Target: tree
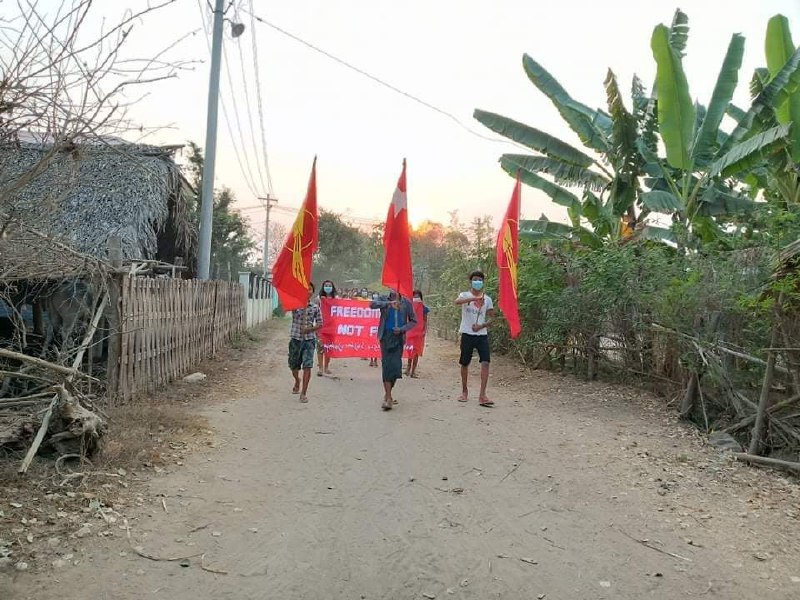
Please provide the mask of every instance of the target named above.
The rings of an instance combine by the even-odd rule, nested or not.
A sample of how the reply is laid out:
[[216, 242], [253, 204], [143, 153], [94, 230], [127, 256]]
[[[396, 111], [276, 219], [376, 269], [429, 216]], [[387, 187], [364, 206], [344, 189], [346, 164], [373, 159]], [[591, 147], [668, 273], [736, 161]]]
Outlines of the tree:
[[411, 245], [415, 287], [420, 289], [424, 292], [429, 292], [433, 283], [437, 281], [446, 265], [447, 253], [447, 248], [445, 244], [446, 230], [442, 224], [427, 220], [411, 231]]
[[[522, 64], [531, 82], [551, 100], [563, 118], [585, 146], [586, 152], [532, 127], [492, 113], [475, 110], [475, 118], [494, 131], [538, 152], [534, 155], [506, 154], [499, 159], [503, 170], [516, 177], [518, 171], [523, 182], [546, 192], [553, 201], [568, 208], [572, 226], [542, 220], [525, 222], [524, 233], [536, 239], [575, 239], [594, 247], [626, 236], [623, 220], [638, 226], [653, 212], [666, 213], [697, 242], [720, 239], [729, 223], [735, 223], [741, 214], [755, 208], [742, 182], [759, 164], [785, 146], [789, 125], [776, 123], [768, 116], [784, 102], [797, 84], [800, 55], [796, 50], [755, 96], [749, 111], [741, 111], [738, 126], [729, 134], [720, 128], [737, 83], [745, 41], [738, 33], [732, 37], [708, 107], [693, 104], [682, 64], [688, 33], [688, 17], [678, 9], [670, 26], [658, 25], [653, 32], [651, 46], [658, 70], [653, 93], [646, 95], [641, 81], [634, 76], [631, 111], [624, 105], [615, 75], [610, 69], [605, 82], [608, 111], [595, 110], [573, 99], [548, 71], [526, 54]], [[673, 232], [652, 226], [636, 228], [645, 237], [670, 238]], [[659, 155], [659, 138], [666, 150], [666, 158]], [[569, 186], [581, 189], [581, 197], [568, 190]], [[788, 44], [784, 35], [784, 55]]]
[[341, 215], [325, 210], [321, 210], [319, 216], [319, 247], [314, 263], [314, 277], [319, 281], [326, 279], [334, 280], [341, 286], [345, 280], [363, 280], [365, 274], [364, 263], [366, 245], [364, 233], [360, 229], [346, 221]]
[[[217, 278], [227, 274], [227, 278], [236, 278], [238, 271], [244, 270], [256, 245], [248, 231], [247, 223], [242, 215], [232, 207], [235, 197], [232, 191], [226, 187], [214, 191], [212, 224], [211, 261], [213, 273]], [[187, 170], [189, 180], [195, 191], [194, 201], [191, 205], [191, 218], [199, 225], [199, 209], [201, 205], [203, 158], [202, 149], [191, 140], [188, 144]]]

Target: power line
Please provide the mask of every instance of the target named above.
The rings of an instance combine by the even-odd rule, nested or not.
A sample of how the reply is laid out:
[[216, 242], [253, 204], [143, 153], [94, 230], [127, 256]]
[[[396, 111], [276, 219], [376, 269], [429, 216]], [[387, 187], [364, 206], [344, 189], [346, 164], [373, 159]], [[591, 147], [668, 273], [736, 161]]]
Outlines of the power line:
[[346, 61], [284, 29], [254, 14], [252, 10], [246, 10], [254, 19], [297, 42], [382, 86], [415, 102], [449, 119], [471, 134], [485, 140], [497, 143], [511, 144], [516, 146], [523, 147], [515, 142], [485, 135], [474, 130], [469, 127], [453, 114], [393, 85]]
[[252, 35], [251, 34], [254, 67], [257, 97], [258, 112], [259, 118], [263, 157], [267, 180], [268, 191], [270, 196], [274, 195], [273, 184], [269, 164], [265, 128], [265, 124], [262, 101], [261, 86], [258, 61], [258, 56], [257, 37], [255, 34], [255, 21], [252, 10], [253, 8], [253, 1], [249, 0]]
[[249, 159], [248, 153], [245, 148], [245, 137], [242, 128], [236, 97], [234, 90], [233, 81], [230, 69], [227, 50], [223, 44], [223, 52], [226, 75], [228, 81], [232, 106], [237, 128], [239, 133], [242, 149], [244, 156], [244, 162], [252, 184], [251, 191], [257, 196], [264, 195], [257, 191], [256, 179], [253, 174]]
[[[224, 96], [220, 93], [220, 102], [224, 118], [234, 151], [235, 157], [246, 184], [252, 194], [257, 197], [261, 195], [255, 190], [255, 186], [248, 180], [244, 165], [242, 161], [233, 131], [225, 102]], [[207, 45], [210, 53], [210, 43], [208, 39], [209, 33], [205, 12], [202, 5], [202, 0], [196, 0], [199, 8]]]
[[[245, 62], [241, 43], [237, 40], [236, 47], [237, 45], [242, 78], [242, 85], [244, 90], [245, 102], [249, 126], [250, 140], [252, 143], [256, 165], [256, 171], [258, 174], [261, 185], [261, 190], [268, 190], [261, 162], [258, 158], [259, 153], [258, 146], [256, 142], [254, 121], [253, 117], [249, 91], [247, 83], [247, 76], [245, 70]], [[252, 31], [250, 37], [256, 37]], [[233, 96], [233, 90], [231, 92]]]

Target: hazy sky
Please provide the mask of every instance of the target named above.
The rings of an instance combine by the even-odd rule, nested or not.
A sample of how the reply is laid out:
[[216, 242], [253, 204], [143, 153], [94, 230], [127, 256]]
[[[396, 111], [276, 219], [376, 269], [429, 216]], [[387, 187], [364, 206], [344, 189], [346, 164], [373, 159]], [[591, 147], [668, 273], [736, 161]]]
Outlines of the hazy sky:
[[[246, 0], [235, 0], [227, 16], [245, 22], [244, 35], [233, 40], [226, 25], [226, 50], [244, 141], [239, 137], [226, 70], [222, 74], [223, 91], [235, 135], [231, 136], [221, 116], [216, 184], [232, 187], [255, 228], [263, 228], [264, 214], [244, 180], [233, 150], [233, 140], [243, 144], [255, 173], [260, 140], [251, 37], [256, 35], [263, 107], [274, 190], [282, 206], [298, 206], [303, 198], [313, 155], [318, 155], [319, 206], [363, 218], [384, 219], [404, 156], [408, 161], [409, 212], [413, 223], [427, 218], [444, 221], [455, 208], [464, 220], [483, 214], [501, 217], [514, 183], [496, 165], [500, 153], [519, 149], [476, 137], [448, 118], [360, 76], [259, 22], [252, 29]], [[407, 0], [252, 0], [254, 13], [399, 88], [453, 115], [473, 130], [493, 136], [470, 116], [476, 107], [507, 115], [577, 143], [547, 99], [527, 80], [520, 62], [525, 51], [546, 67], [574, 97], [592, 106], [605, 106], [604, 78], [610, 66], [627, 89], [634, 71], [650, 86], [655, 69], [648, 41], [655, 24], [669, 23], [677, 4], [663, 1]], [[146, 55], [193, 30], [199, 32], [171, 51], [171, 56], [204, 60], [177, 80], [157, 84], [135, 110], [135, 116], [148, 125], [173, 125], [148, 140], [174, 144], [190, 139], [204, 146], [209, 54], [198, 0], [182, 0], [135, 27], [127, 53]], [[689, 15], [691, 31], [685, 63], [692, 95], [707, 103], [732, 32], [742, 32], [747, 39], [744, 65], [741, 71], [738, 102], [747, 103], [747, 83], [755, 67], [764, 65], [764, 35], [768, 17], [781, 12], [791, 19], [796, 43], [800, 38], [800, 0], [686, 0], [679, 5]], [[562, 213], [535, 190], [523, 190], [523, 215], [559, 217]], [[112, 18], [125, 7], [144, 7], [146, 0], [98, 0], [95, 4]], [[250, 98], [256, 143], [252, 140], [246, 97]], [[292, 215], [282, 210], [275, 217], [289, 224]], [[258, 193], [266, 192], [257, 174]], [[207, 0], [200, 0], [208, 18]]]

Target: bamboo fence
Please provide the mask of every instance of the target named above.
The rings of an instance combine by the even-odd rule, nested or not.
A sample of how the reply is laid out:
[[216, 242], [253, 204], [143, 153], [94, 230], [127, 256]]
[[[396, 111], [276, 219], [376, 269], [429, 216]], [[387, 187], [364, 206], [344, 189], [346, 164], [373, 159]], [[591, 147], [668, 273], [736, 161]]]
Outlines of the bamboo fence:
[[242, 288], [239, 284], [226, 281], [215, 281], [139, 278], [127, 275], [119, 279], [118, 296], [115, 301], [118, 312], [118, 323], [110, 329], [119, 332], [110, 339], [108, 389], [109, 398], [119, 402], [127, 402], [142, 394], [150, 393], [184, 375], [204, 359], [214, 356], [221, 347], [242, 329], [244, 308]]

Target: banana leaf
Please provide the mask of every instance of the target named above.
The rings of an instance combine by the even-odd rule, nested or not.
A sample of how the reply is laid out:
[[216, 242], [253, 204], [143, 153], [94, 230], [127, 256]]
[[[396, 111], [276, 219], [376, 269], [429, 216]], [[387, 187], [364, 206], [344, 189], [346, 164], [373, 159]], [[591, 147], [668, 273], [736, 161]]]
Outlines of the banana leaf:
[[531, 239], [557, 239], [568, 240], [572, 238], [573, 228], [565, 224], [541, 219], [543, 220], [521, 220], [519, 224], [519, 235]]
[[611, 139], [613, 150], [612, 160], [618, 173], [638, 174], [639, 164], [643, 161], [636, 147], [637, 131], [636, 120], [624, 105], [616, 77], [610, 68], [604, 83], [607, 95], [608, 108], [612, 118], [612, 130]]
[[609, 185], [610, 180], [604, 175], [578, 165], [565, 162], [549, 156], [539, 156], [515, 154], [504, 154], [502, 157], [518, 165], [523, 169], [531, 172], [548, 174], [554, 178], [557, 183], [582, 188], [587, 186], [592, 189], [598, 191]]
[[582, 167], [588, 167], [594, 162], [591, 157], [574, 147], [544, 132], [506, 117], [493, 113], [476, 109], [473, 116], [478, 121], [493, 131], [525, 146], [561, 161]]
[[738, 123], [742, 121], [746, 116], [746, 111], [732, 104], [729, 104], [726, 109], [727, 115], [731, 117], [735, 121]]
[[695, 164], [704, 165], [715, 155], [721, 122], [729, 105], [738, 82], [738, 73], [742, 63], [745, 39], [740, 34], [733, 34], [723, 64], [718, 76], [707, 111], [695, 143], [693, 152]]
[[647, 240], [663, 242], [667, 241], [670, 242], [676, 242], [676, 238], [674, 233], [671, 229], [667, 228], [650, 225], [648, 225], [643, 228], [639, 234], [640, 237]]
[[720, 174], [726, 177], [737, 174], [752, 168], [762, 162], [764, 156], [770, 154], [786, 143], [786, 138], [789, 132], [790, 124], [777, 126], [756, 135], [737, 145], [711, 165], [709, 172], [709, 177], [715, 177]]
[[575, 195], [558, 185], [553, 183], [534, 173], [525, 169], [519, 164], [505, 156], [500, 159], [501, 168], [514, 178], [519, 173], [522, 183], [540, 190], [544, 192], [557, 204], [576, 210], [580, 210], [581, 206], [580, 200]]
[[685, 170], [692, 170], [690, 150], [694, 131], [695, 111], [689, 93], [688, 85], [678, 52], [669, 44], [670, 31], [665, 25], [659, 25], [654, 29], [651, 41], [651, 46], [657, 65], [656, 85], [658, 92], [658, 113], [659, 129], [666, 148], [667, 160], [672, 167]]
[[523, 67], [528, 77], [535, 86], [550, 99], [562, 117], [585, 145], [600, 153], [606, 153], [609, 149], [607, 133], [610, 129], [610, 119], [605, 118], [600, 114], [573, 100], [566, 91], [548, 71], [526, 53], [523, 57]]
[[639, 198], [642, 205], [651, 211], [667, 214], [673, 214], [677, 212], [683, 212], [685, 209], [682, 200], [670, 192], [661, 190], [654, 190], [641, 194]]
[[[697, 216], [702, 217], [722, 217], [751, 212], [755, 207], [756, 203], [751, 199], [742, 195], [736, 195], [718, 188], [708, 187], [701, 195], [697, 210]], [[698, 225], [694, 221], [693, 226]]]
[[[784, 15], [774, 15], [768, 23], [765, 45], [767, 63], [770, 77], [776, 76], [784, 65], [790, 60], [795, 48], [792, 38], [788, 20]], [[800, 124], [800, 91], [795, 91], [788, 97], [787, 101], [776, 107], [776, 115], [779, 122], [784, 123], [794, 122]], [[791, 155], [796, 162], [800, 161], [800, 127], [793, 127], [791, 139]]]
[[[658, 138], [657, 133], [658, 129], [657, 118], [657, 99], [653, 96], [645, 96], [643, 86], [638, 77], [634, 75], [632, 89], [632, 96], [634, 104], [634, 117], [636, 121], [638, 137], [653, 154], [657, 153], [658, 145]], [[638, 149], [638, 138], [637, 140], [637, 151]]]
[[756, 97], [751, 106], [738, 122], [736, 127], [717, 154], [721, 156], [730, 151], [733, 146], [741, 141], [752, 127], [755, 120], [762, 112], [774, 110], [778, 106], [795, 90], [800, 86], [800, 48], [794, 52], [789, 60]]
[[688, 40], [689, 30], [689, 24], [688, 16], [679, 9], [676, 9], [670, 28], [669, 43], [681, 58], [685, 55], [685, 51]]

